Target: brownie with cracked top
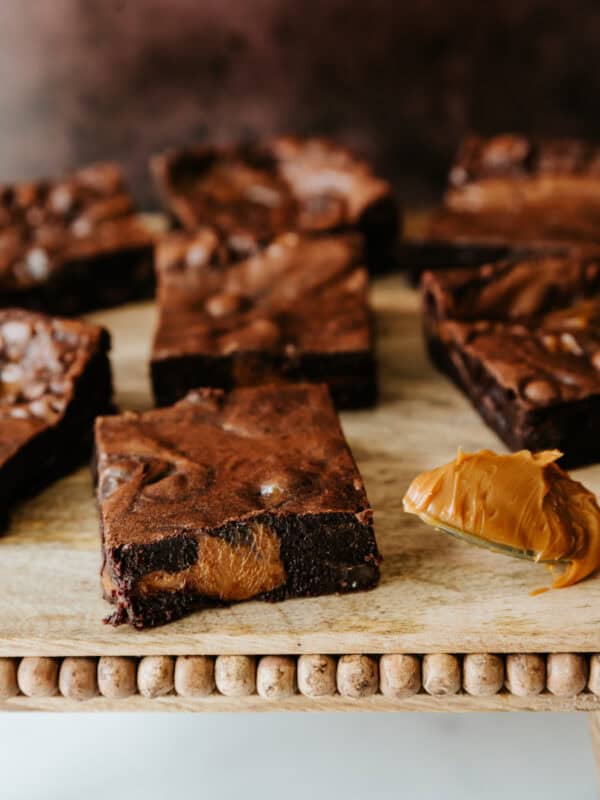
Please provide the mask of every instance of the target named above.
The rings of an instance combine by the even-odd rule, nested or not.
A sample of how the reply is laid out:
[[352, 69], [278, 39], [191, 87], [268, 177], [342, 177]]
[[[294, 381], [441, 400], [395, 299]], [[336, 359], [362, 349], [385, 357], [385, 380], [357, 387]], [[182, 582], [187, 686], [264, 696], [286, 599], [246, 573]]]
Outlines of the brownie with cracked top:
[[460, 147], [449, 174], [449, 183], [442, 208], [432, 215], [424, 236], [401, 245], [401, 261], [415, 276], [424, 268], [443, 268], [475, 265], [513, 255], [523, 256], [538, 253], [565, 253], [574, 245], [600, 242], [600, 146], [575, 139], [556, 140], [505, 134], [486, 139], [478, 136], [468, 137]]
[[37, 313], [4, 308], [0, 313], [0, 504], [4, 510], [19, 497], [29, 494], [78, 465], [88, 457], [91, 449], [93, 426], [96, 415], [108, 413], [111, 409], [112, 384], [108, 357], [109, 335], [103, 328], [82, 322], [50, 317]]
[[383, 271], [394, 264], [399, 224], [399, 212], [390, 183], [377, 176], [369, 164], [338, 144], [323, 138], [305, 138], [283, 137], [262, 143], [229, 147], [205, 145], [167, 152], [153, 157], [152, 168], [158, 189], [168, 209], [184, 228], [193, 231], [203, 226], [213, 226], [220, 234], [231, 255], [236, 258], [250, 256], [281, 233], [295, 231], [308, 235], [329, 234], [336, 232], [358, 231], [366, 237], [366, 264], [373, 273]]
[[166, 405], [184, 396], [187, 391], [198, 386], [223, 388], [277, 382], [302, 381], [327, 382], [338, 407], [370, 406], [376, 399], [376, 374], [371, 316], [368, 301], [368, 274], [362, 266], [361, 238], [357, 235], [311, 238], [288, 232], [276, 238], [269, 246], [244, 260], [232, 261], [213, 229], [202, 229], [194, 234], [173, 233], [158, 244], [156, 263], [160, 315], [153, 348], [151, 368], [155, 396], [159, 405]]
[[201, 388], [169, 408], [101, 418], [96, 421], [96, 473], [104, 562], [101, 576], [106, 599], [117, 605], [111, 623], [130, 623], [139, 628], [165, 623], [197, 609], [254, 598], [272, 600], [358, 590], [377, 585], [380, 559], [373, 531], [372, 514], [359, 472], [343, 435], [326, 386], [307, 384], [247, 388], [226, 392]]
[[0, 185], [0, 304], [70, 315], [151, 295], [153, 288], [153, 235], [134, 213], [133, 200], [126, 187], [120, 168], [113, 163], [98, 163], [80, 169], [61, 178], [22, 183]]

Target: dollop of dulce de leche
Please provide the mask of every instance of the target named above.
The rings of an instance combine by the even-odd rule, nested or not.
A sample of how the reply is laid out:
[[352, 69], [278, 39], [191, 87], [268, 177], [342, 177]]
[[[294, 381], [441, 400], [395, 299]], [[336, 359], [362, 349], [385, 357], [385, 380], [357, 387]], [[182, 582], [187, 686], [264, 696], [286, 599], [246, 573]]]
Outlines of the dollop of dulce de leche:
[[403, 501], [405, 511], [418, 515], [428, 524], [444, 524], [491, 543], [533, 552], [538, 561], [565, 561], [567, 569], [553, 580], [553, 588], [568, 586], [588, 576], [600, 567], [600, 509], [594, 494], [572, 478], [555, 463], [562, 454], [557, 451], [530, 452], [525, 450], [509, 455], [502, 455], [486, 450], [471, 454], [459, 450], [456, 460], [417, 476], [410, 485]]

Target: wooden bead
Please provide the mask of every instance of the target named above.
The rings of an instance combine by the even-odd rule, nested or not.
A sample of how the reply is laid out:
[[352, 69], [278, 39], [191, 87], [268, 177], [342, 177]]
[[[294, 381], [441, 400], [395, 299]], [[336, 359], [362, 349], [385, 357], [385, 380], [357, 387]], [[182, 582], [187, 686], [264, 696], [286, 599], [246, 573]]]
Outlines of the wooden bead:
[[534, 696], [544, 691], [546, 684], [546, 662], [545, 657], [537, 654], [508, 654], [506, 658], [506, 687], [509, 692], [517, 696]]
[[379, 664], [380, 676], [380, 688], [383, 695], [393, 698], [400, 698], [413, 695], [419, 692], [421, 685], [421, 662], [417, 656], [400, 654], [386, 654], [381, 656]]
[[428, 694], [436, 696], [454, 695], [461, 689], [461, 671], [459, 659], [456, 656], [448, 654], [426, 654], [423, 659], [422, 669], [423, 677], [423, 687]]
[[552, 653], [547, 656], [547, 689], [555, 695], [568, 697], [577, 695], [585, 688], [588, 676], [587, 660], [583, 655], [568, 653]]
[[305, 696], [314, 697], [330, 696], [336, 694], [336, 662], [332, 657], [325, 655], [308, 655], [299, 656], [297, 667], [298, 690]]
[[82, 701], [90, 699], [98, 694], [97, 673], [97, 664], [96, 659], [83, 657], [67, 657], [62, 662], [59, 673], [59, 691], [65, 697], [73, 700]]
[[179, 656], [176, 661], [174, 682], [176, 694], [186, 697], [206, 697], [214, 691], [215, 687], [214, 659], [204, 656]]
[[589, 672], [588, 687], [590, 691], [597, 695], [600, 695], [600, 654], [594, 654], [590, 657], [589, 668]]
[[56, 659], [45, 657], [25, 657], [20, 662], [17, 673], [17, 679], [19, 687], [22, 693], [30, 697], [47, 697], [56, 695], [58, 691], [58, 663]]
[[173, 691], [174, 685], [174, 661], [172, 657], [166, 656], [146, 656], [140, 660], [137, 673], [137, 678], [138, 690], [144, 697], [151, 698], [155, 698], [168, 694]]
[[376, 660], [368, 656], [362, 655], [344, 655], [339, 659], [337, 667], [337, 686], [339, 693], [343, 696], [353, 698], [362, 698], [375, 694], [378, 689], [378, 665]]
[[468, 694], [475, 696], [493, 696], [502, 689], [504, 682], [504, 663], [502, 658], [493, 654], [468, 654], [463, 657], [463, 687]]
[[218, 691], [225, 696], [235, 697], [252, 695], [255, 691], [256, 685], [256, 663], [254, 657], [234, 655], [218, 656], [215, 662], [215, 681]]
[[128, 697], [137, 693], [137, 664], [135, 658], [112, 656], [104, 656], [99, 659], [97, 671], [97, 678], [100, 693], [106, 698], [115, 699], [120, 699]]
[[17, 680], [17, 667], [15, 659], [6, 657], [0, 658], [0, 699], [6, 699], [17, 695], [19, 691]]
[[258, 694], [263, 698], [276, 700], [294, 695], [296, 691], [296, 658], [284, 656], [266, 656], [261, 658], [258, 664], [256, 682]]

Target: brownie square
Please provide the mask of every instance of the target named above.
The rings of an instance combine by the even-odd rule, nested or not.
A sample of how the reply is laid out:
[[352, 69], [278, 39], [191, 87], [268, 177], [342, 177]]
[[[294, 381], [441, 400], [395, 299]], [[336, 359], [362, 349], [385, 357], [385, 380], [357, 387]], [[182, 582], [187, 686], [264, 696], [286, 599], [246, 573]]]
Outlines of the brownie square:
[[213, 230], [204, 229], [194, 234], [176, 233], [164, 239], [157, 248], [158, 299], [160, 312], [151, 363], [152, 380], [157, 404], [167, 405], [184, 396], [192, 388], [203, 386], [227, 389], [264, 383], [296, 381], [327, 382], [338, 407], [351, 408], [372, 405], [376, 397], [376, 372], [366, 270], [361, 267], [362, 252], [360, 236], [305, 238], [293, 233], [283, 234], [251, 258], [232, 262]]
[[564, 463], [572, 467], [600, 459], [600, 297], [556, 311], [552, 311], [526, 323], [483, 321], [460, 322], [444, 321], [439, 324], [435, 344], [435, 360], [465, 392], [486, 422], [511, 449], [547, 450], [556, 449], [565, 454]]
[[16, 306], [53, 313], [71, 315], [152, 295], [154, 282], [152, 261], [153, 235], [134, 213], [133, 204], [119, 167], [110, 162], [87, 166], [59, 179], [4, 185], [0, 186], [0, 306]]
[[514, 135], [502, 135], [489, 138], [469, 137], [461, 146], [449, 173], [449, 183], [442, 208], [433, 215], [424, 236], [402, 244], [400, 260], [416, 276], [424, 267], [429, 269], [469, 266], [514, 255], [524, 256], [539, 253], [566, 253], [571, 245], [600, 242], [600, 147], [580, 140], [550, 140]]
[[183, 227], [191, 231], [207, 225], [218, 230], [233, 257], [244, 257], [254, 253], [284, 231], [294, 231], [312, 235], [336, 232], [357, 231], [364, 235], [366, 242], [366, 264], [372, 272], [382, 272], [394, 264], [399, 224], [399, 212], [390, 183], [375, 175], [370, 165], [346, 149], [326, 139], [286, 137], [252, 145], [233, 147], [200, 146], [170, 151], [154, 157], [152, 167], [158, 190], [168, 210]]
[[358, 469], [348, 449], [326, 386], [309, 384], [238, 389], [228, 394], [218, 390], [200, 389], [168, 408], [101, 418], [96, 421], [96, 465], [104, 563], [101, 575], [106, 598], [118, 606], [110, 619], [113, 624], [130, 623], [139, 628], [161, 624], [203, 607], [257, 598], [272, 600], [358, 590], [376, 586], [380, 559], [373, 531], [371, 511]]
[[0, 309], [0, 504], [4, 512], [19, 497], [29, 494], [73, 468], [88, 457], [91, 449], [94, 417], [111, 411], [111, 376], [108, 358], [109, 336], [104, 329], [86, 323], [56, 318], [22, 310]]

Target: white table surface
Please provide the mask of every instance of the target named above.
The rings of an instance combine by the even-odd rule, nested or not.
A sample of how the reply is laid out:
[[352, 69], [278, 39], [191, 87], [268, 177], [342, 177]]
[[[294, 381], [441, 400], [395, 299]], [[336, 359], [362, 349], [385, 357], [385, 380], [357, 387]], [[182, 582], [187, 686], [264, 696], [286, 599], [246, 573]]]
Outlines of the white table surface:
[[197, 797], [242, 800], [311, 800], [315, 798], [407, 798], [411, 800], [536, 799], [552, 800], [565, 797], [589, 800], [597, 797], [593, 760], [587, 732], [587, 717], [582, 714], [334, 714], [128, 715], [115, 713], [110, 715], [0, 714], [0, 797], [4, 800], [133, 800], [174, 800]]

